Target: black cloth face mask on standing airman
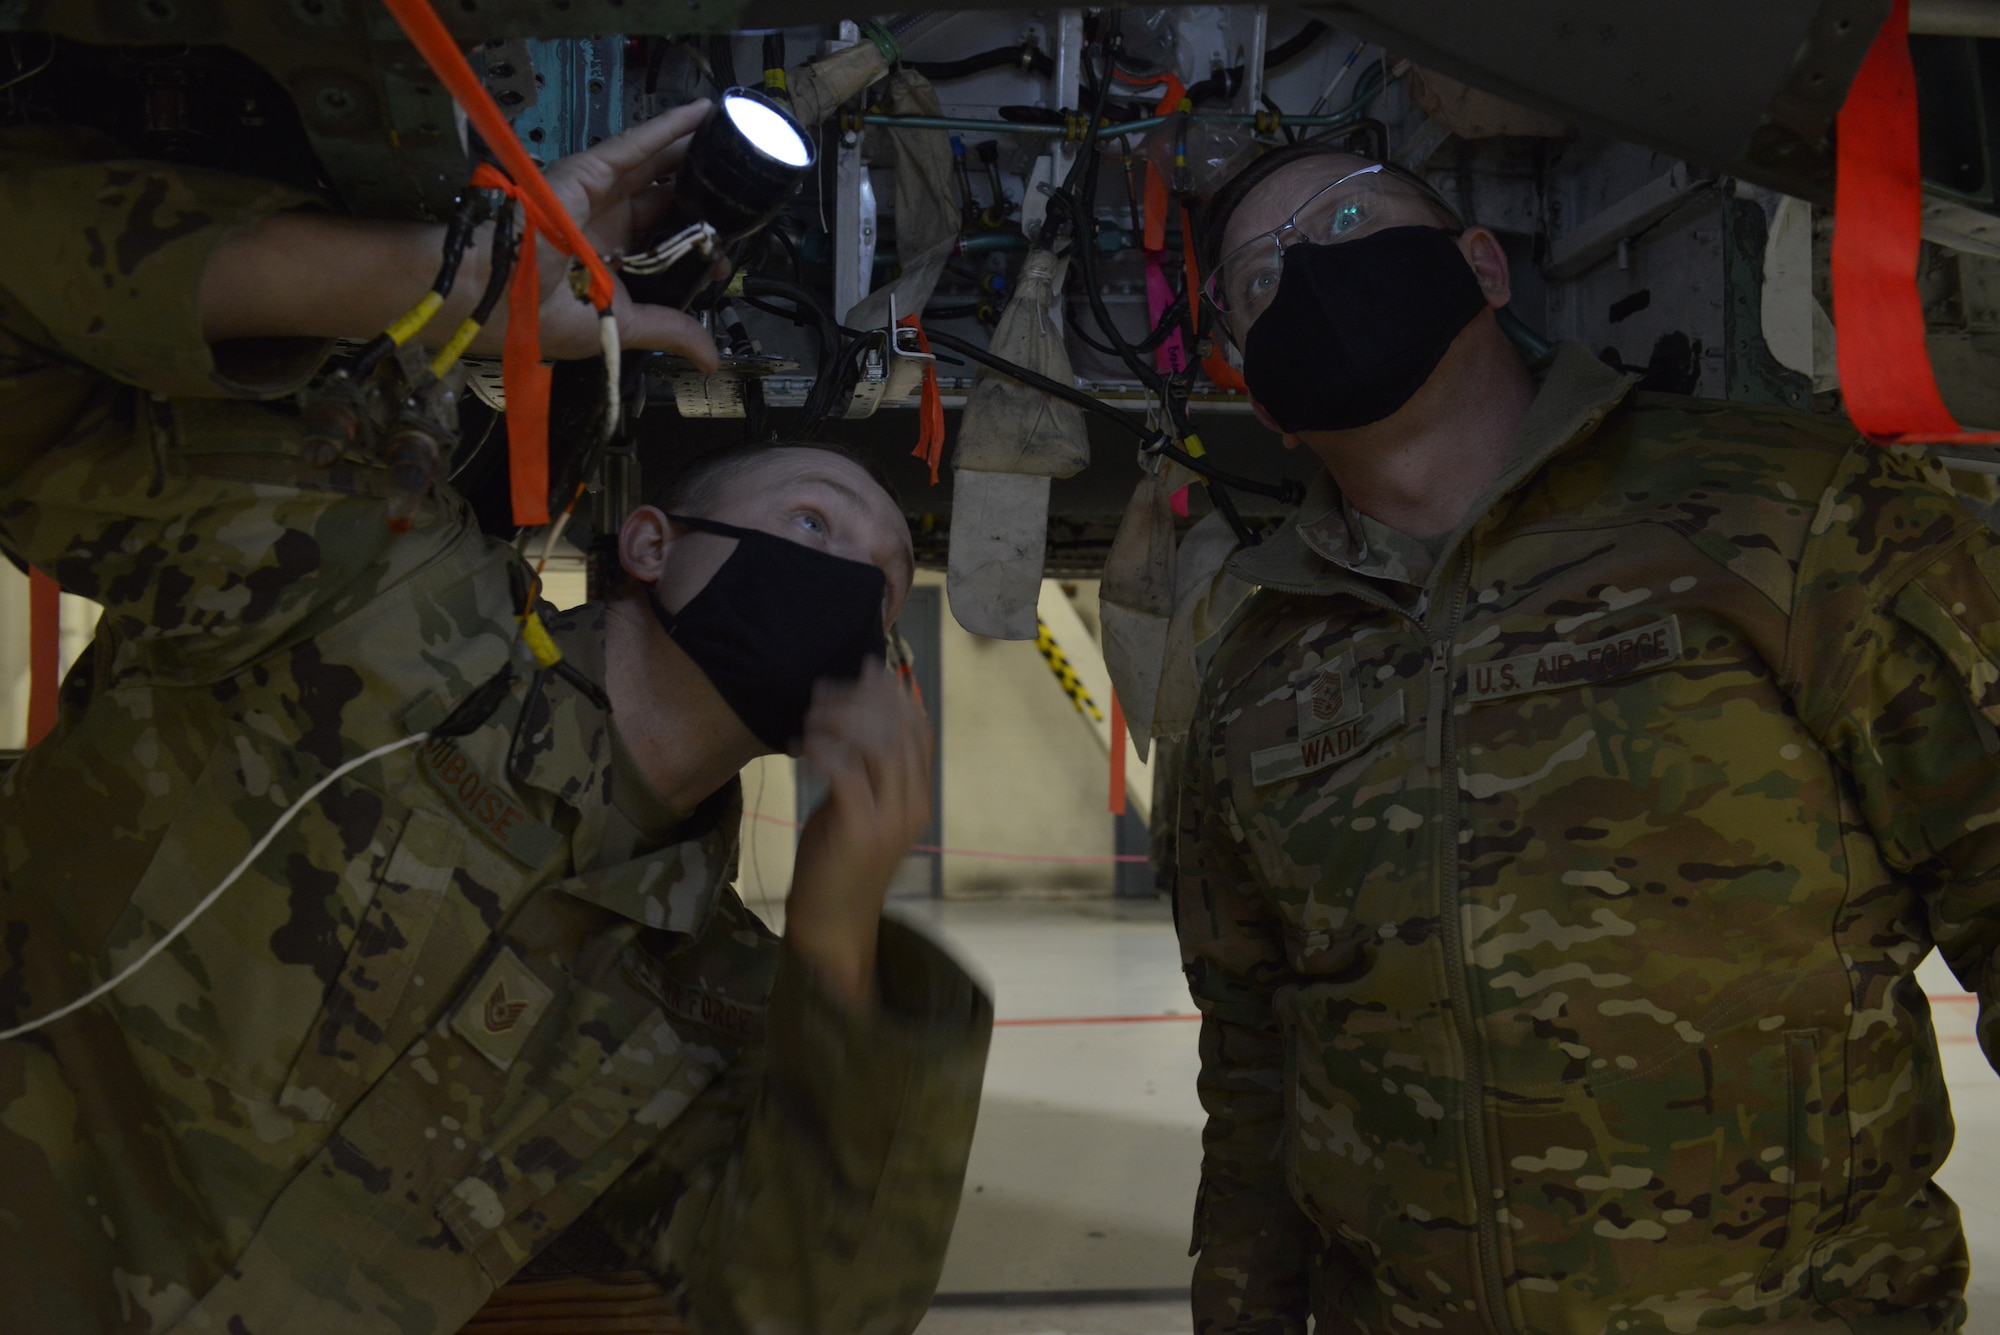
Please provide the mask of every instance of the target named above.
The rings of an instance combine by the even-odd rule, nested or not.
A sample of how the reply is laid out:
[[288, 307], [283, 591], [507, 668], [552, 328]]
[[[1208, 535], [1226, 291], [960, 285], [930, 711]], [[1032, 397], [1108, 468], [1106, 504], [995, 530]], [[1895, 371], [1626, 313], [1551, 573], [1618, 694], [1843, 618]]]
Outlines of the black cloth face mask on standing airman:
[[1244, 377], [1252, 395], [1283, 431], [1346, 430], [1383, 420], [1405, 405], [1429, 378], [1456, 337], [1489, 304], [1472, 270], [1450, 233], [1435, 227], [1405, 225], [1337, 244], [1297, 243], [1285, 250], [1280, 280], [1270, 305], [1254, 321], [1244, 342]]
[[647, 598], [662, 626], [716, 688], [728, 706], [762, 743], [783, 753], [801, 736], [815, 681], [857, 679], [868, 657], [884, 657], [886, 638], [882, 622], [885, 576], [876, 566], [839, 557], [765, 532], [688, 516], [670, 515], [668, 519], [687, 528], [737, 539], [737, 545], [708, 582], [676, 613], [662, 606], [654, 585]]

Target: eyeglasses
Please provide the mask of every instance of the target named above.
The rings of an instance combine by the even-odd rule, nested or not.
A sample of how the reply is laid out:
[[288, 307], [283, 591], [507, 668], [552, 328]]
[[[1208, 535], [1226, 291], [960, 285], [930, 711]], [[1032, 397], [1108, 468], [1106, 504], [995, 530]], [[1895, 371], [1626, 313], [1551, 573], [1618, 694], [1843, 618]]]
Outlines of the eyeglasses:
[[1389, 171], [1387, 164], [1376, 163], [1347, 174], [1313, 193], [1283, 224], [1248, 240], [1231, 250], [1205, 279], [1201, 291], [1239, 337], [1273, 300], [1281, 274], [1285, 250], [1293, 243], [1336, 244], [1356, 239], [1392, 226], [1435, 225], [1439, 209], [1454, 220], [1457, 214], [1440, 198], [1433, 198], [1423, 183]]

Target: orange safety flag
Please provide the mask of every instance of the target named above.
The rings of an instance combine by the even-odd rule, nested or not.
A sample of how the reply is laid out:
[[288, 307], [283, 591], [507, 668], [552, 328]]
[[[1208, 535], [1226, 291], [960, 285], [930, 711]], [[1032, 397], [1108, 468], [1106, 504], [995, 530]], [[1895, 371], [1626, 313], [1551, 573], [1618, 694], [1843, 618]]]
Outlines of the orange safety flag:
[[1831, 273], [1841, 389], [1849, 417], [1864, 436], [1881, 445], [1922, 442], [1969, 444], [2000, 443], [2000, 433], [1965, 431], [1941, 399], [1925, 342], [1925, 319], [1915, 280], [1921, 240], [1922, 198], [1915, 73], [1908, 45], [1908, 0], [1896, 0], [1848, 92], [1837, 121], [1837, 180]]
[[29, 645], [29, 665], [30, 673], [26, 743], [30, 747], [39, 743], [53, 728], [57, 719], [60, 679], [60, 587], [56, 580], [30, 566]]
[[[924, 368], [920, 398], [920, 429], [918, 442], [911, 456], [928, 461], [931, 486], [939, 485], [941, 460], [945, 442], [944, 414], [935, 362]], [[898, 326], [916, 330], [918, 347], [927, 355], [932, 351], [918, 315], [914, 313], [899, 318]]]
[[472, 184], [502, 190], [523, 203], [525, 217], [520, 254], [510, 281], [507, 331], [503, 351], [503, 380], [507, 401], [511, 498], [514, 523], [523, 526], [548, 523], [547, 427], [552, 369], [541, 361], [539, 339], [540, 291], [536, 239], [544, 234], [556, 248], [582, 264], [588, 275], [587, 297], [600, 313], [609, 312], [616, 287], [610, 273], [574, 218], [564, 208], [428, 0], [382, 0], [384, 4], [505, 169], [505, 175], [483, 164], [473, 173]]
[[539, 340], [540, 289], [537, 240], [545, 229], [538, 217], [539, 212], [512, 181], [488, 164], [480, 164], [472, 174], [471, 185], [498, 190], [524, 205], [518, 253], [508, 292], [508, 325], [503, 346], [502, 366], [508, 436], [510, 500], [516, 526], [548, 523], [548, 425], [553, 367], [542, 359]]

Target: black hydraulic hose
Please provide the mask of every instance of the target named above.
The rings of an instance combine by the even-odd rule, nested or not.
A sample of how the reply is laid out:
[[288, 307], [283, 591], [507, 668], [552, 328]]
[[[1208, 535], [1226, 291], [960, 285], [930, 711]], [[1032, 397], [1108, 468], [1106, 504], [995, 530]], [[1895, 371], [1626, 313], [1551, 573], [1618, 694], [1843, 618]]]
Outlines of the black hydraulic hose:
[[1245, 73], [1245, 66], [1239, 65], [1218, 72], [1210, 77], [1187, 87], [1184, 96], [1192, 103], [1198, 104], [1207, 101], [1233, 97], [1241, 83]]
[[[1188, 310], [1184, 293], [1177, 293], [1173, 302], [1162, 313], [1157, 324], [1133, 347], [1141, 353], [1153, 352], [1169, 337], [1184, 326]], [[1078, 320], [1072, 327], [1080, 339], [1088, 346], [1106, 355], [1118, 356], [1117, 348], [1096, 339]]]
[[[1192, 456], [1162, 437], [1157, 443], [1159, 453], [1181, 464], [1208, 482], [1243, 491], [1294, 506], [1303, 499], [1304, 485], [1289, 477], [1276, 483], [1265, 483], [1217, 468], [1204, 457]], [[1218, 508], [1224, 507], [1218, 499]]]
[[[810, 323], [818, 333], [823, 359], [832, 357], [838, 349], [840, 331], [830, 312], [813, 294], [798, 284], [766, 277], [746, 278], [742, 292], [744, 302], [768, 313], [791, 318], [801, 324]], [[790, 311], [775, 308], [766, 303], [772, 297], [790, 304], [794, 309]]]
[[514, 235], [514, 207], [510, 202], [501, 212], [496, 222], [492, 239], [488, 282], [471, 315], [475, 322], [485, 325], [505, 292], [520, 249]]
[[1155, 433], [1142, 419], [1101, 400], [1072, 385], [1067, 385], [995, 354], [975, 343], [945, 332], [926, 328], [926, 335], [932, 343], [949, 349], [1020, 382], [1111, 421], [1143, 441], [1150, 441]]
[[1221, 470], [1205, 458], [1191, 456], [1133, 414], [1117, 408], [1074, 386], [1069, 386], [996, 355], [974, 343], [940, 331], [926, 329], [929, 340], [1036, 389], [1110, 420], [1139, 439], [1147, 453], [1159, 453], [1180, 463], [1207, 480], [1293, 505], [1303, 497], [1303, 487], [1291, 478], [1272, 485]]
[[1322, 21], [1314, 19], [1308, 21], [1298, 33], [1266, 51], [1264, 58], [1264, 69], [1267, 74], [1272, 70], [1287, 63], [1301, 55], [1331, 29]]
[[[441, 300], [450, 295], [475, 229], [487, 210], [486, 196], [482, 191], [468, 188], [460, 197], [444, 234], [440, 267], [429, 291]], [[386, 331], [366, 344], [350, 368], [350, 374], [358, 380], [367, 378], [383, 360], [396, 349], [396, 342]]]
[[933, 61], [901, 61], [904, 67], [923, 75], [934, 82], [958, 79], [992, 69], [1014, 66], [1043, 77], [1050, 77], [1054, 71], [1054, 59], [1034, 45], [1018, 44], [995, 48], [955, 60]]

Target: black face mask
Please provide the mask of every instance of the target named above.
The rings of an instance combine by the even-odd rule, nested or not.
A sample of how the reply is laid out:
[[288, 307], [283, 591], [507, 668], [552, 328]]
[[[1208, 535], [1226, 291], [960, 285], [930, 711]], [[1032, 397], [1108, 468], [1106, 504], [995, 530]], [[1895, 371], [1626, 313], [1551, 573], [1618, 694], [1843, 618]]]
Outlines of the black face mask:
[[656, 584], [647, 598], [663, 628], [704, 673], [739, 719], [767, 746], [782, 752], [802, 734], [814, 682], [823, 678], [855, 680], [869, 656], [885, 657], [886, 639], [882, 623], [885, 576], [875, 565], [840, 558], [768, 533], [674, 514], [668, 518], [688, 528], [737, 539], [737, 546], [702, 589], [675, 614], [659, 603]]
[[1488, 305], [1477, 280], [1453, 238], [1440, 228], [1406, 225], [1340, 244], [1297, 243], [1285, 251], [1279, 285], [1271, 304], [1253, 323], [1244, 342], [1244, 376], [1251, 394], [1286, 432], [1351, 429], [1378, 421], [1401, 409], [1428, 379], [1457, 335]]

